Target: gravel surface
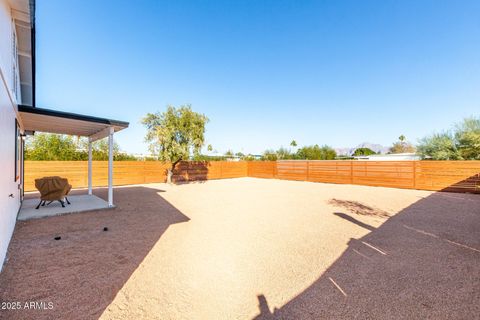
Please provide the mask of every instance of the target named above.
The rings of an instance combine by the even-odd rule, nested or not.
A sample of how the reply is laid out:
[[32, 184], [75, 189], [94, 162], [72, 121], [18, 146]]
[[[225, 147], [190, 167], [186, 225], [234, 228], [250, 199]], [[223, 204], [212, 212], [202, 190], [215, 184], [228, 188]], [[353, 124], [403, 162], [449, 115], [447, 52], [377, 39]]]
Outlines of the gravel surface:
[[[0, 310], [0, 319], [324, 319], [475, 319], [480, 315], [480, 195], [459, 194], [371, 187], [246, 178], [179, 185], [154, 184], [114, 188], [114, 199], [118, 207], [114, 210], [90, 212], [18, 222], [9, 250], [8, 259], [0, 276], [0, 302], [19, 302], [20, 310]], [[106, 189], [95, 189], [95, 194], [106, 199]]]

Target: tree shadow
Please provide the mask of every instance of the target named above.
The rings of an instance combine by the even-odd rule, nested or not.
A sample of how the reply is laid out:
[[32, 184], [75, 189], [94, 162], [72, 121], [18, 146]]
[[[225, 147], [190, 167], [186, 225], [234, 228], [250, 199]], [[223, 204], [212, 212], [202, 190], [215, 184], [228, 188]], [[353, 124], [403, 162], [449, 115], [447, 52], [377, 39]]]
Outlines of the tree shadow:
[[[457, 194], [437, 192], [419, 200], [387, 220], [378, 228], [371, 227], [343, 213], [337, 212], [333, 214], [372, 231], [359, 239], [351, 239], [346, 250], [317, 280], [287, 303], [272, 310], [263, 294], [259, 294], [259, 314], [253, 319], [350, 319], [354, 318], [369, 319], [426, 319], [472, 319], [480, 315], [480, 235], [480, 197], [472, 194]], [[350, 203], [340, 202], [354, 213], [365, 208]]]
[[[164, 233], [173, 224], [186, 222], [190, 219], [164, 199], [160, 194], [164, 190], [142, 187], [122, 187], [113, 189], [117, 207], [113, 210], [97, 211], [18, 222], [8, 252], [9, 259], [0, 277], [0, 301], [41, 301], [53, 303], [53, 310], [23, 310], [1, 311], [0, 318], [5, 315], [8, 319], [48, 319], [52, 318], [72, 319], [79, 318], [98, 319]], [[96, 195], [106, 199], [107, 195], [106, 188], [94, 189]], [[74, 194], [86, 193], [86, 190], [75, 190]], [[55, 236], [60, 236], [61, 240], [54, 240]]]
[[360, 215], [370, 216], [389, 217], [389, 213], [383, 210], [369, 206], [357, 201], [343, 200], [332, 198], [327, 202], [331, 205], [338, 207], [343, 208], [355, 214]]

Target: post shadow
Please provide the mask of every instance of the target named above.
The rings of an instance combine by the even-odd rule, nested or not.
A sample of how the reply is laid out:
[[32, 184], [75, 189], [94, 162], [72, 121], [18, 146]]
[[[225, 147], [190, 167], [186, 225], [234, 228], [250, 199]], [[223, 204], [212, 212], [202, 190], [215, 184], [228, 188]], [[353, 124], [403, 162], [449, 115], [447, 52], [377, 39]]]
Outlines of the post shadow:
[[334, 212], [333, 214], [341, 218], [351, 222], [361, 227], [371, 231], [375, 230], [376, 228], [368, 224], [362, 222], [356, 219], [351, 216], [341, 212]]

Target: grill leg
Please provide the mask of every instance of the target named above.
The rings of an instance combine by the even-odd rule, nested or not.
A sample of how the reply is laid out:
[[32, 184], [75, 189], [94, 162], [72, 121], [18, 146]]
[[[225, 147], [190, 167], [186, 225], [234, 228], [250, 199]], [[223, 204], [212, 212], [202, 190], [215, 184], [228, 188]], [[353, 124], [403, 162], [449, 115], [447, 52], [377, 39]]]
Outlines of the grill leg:
[[66, 196], [65, 199], [68, 205], [69, 204], [70, 205], [71, 204]]
[[41, 200], [40, 201], [36, 208], [34, 209], [39, 209], [39, 208], [42, 203], [43, 202], [45, 201]]
[[64, 201], [60, 200], [57, 200], [61, 203], [62, 207], [65, 207]]

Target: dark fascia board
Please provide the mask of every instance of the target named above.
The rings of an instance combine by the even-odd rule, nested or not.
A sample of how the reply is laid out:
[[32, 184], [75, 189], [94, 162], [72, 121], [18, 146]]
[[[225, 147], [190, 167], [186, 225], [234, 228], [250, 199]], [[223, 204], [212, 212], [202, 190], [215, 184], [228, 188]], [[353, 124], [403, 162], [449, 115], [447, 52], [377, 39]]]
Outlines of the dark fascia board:
[[35, 25], [35, 7], [36, 1], [34, 0], [29, 0], [30, 19], [32, 29]]
[[76, 120], [98, 123], [114, 126], [125, 128], [129, 127], [129, 122], [127, 122], [97, 117], [84, 115], [48, 109], [29, 106], [23, 105], [18, 105], [18, 111], [21, 112], [36, 114], [57, 117]]

